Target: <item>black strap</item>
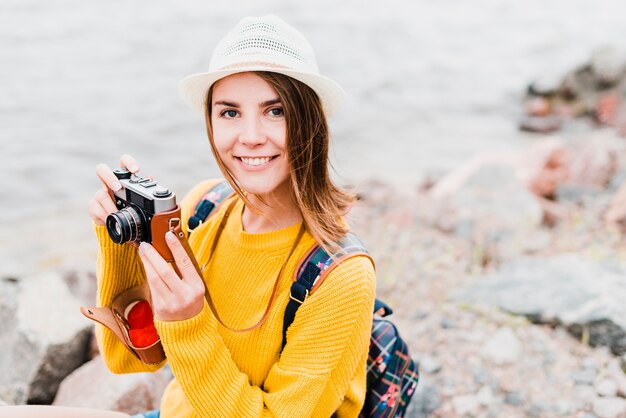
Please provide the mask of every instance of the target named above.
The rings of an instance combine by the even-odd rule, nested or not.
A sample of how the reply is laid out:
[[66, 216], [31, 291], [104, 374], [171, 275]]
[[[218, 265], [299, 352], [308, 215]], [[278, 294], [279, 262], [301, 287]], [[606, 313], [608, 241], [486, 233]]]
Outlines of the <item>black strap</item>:
[[283, 334], [281, 352], [286, 343], [286, 336], [287, 330], [295, 318], [296, 311], [308, 296], [309, 292], [320, 273], [321, 269], [315, 265], [309, 262], [298, 278], [298, 280], [293, 282], [290, 291], [290, 299], [285, 310], [283, 325]]
[[[290, 292], [290, 299], [285, 310], [283, 325], [283, 330], [281, 351], [285, 347], [287, 339], [287, 331], [289, 327], [293, 322], [298, 309], [308, 296], [322, 270], [319, 266], [323, 266], [326, 269], [336, 262], [332, 258], [338, 259], [341, 255], [350, 253], [361, 252], [367, 253], [366, 249], [357, 237], [352, 233], [348, 233], [339, 243], [341, 250], [331, 257], [322, 247], [317, 246], [304, 261], [305, 265], [298, 267], [300, 272], [296, 280], [292, 284]], [[390, 314], [392, 310], [385, 305]]]

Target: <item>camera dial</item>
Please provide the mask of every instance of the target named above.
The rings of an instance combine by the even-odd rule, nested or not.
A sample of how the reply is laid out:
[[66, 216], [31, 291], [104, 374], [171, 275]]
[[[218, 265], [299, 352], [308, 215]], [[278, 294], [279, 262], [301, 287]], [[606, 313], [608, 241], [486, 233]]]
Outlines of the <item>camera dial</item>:
[[114, 175], [120, 180], [125, 179], [130, 179], [132, 173], [125, 169], [121, 168], [113, 171]]

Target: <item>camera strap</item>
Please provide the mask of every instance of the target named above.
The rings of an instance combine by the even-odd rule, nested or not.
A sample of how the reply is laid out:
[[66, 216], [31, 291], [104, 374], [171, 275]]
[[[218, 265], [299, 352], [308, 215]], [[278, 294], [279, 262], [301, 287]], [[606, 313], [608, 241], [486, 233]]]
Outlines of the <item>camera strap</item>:
[[[260, 327], [268, 317], [274, 302], [281, 277], [289, 260], [290, 259], [305, 233], [304, 221], [299, 230], [296, 238], [276, 277], [268, 305], [259, 321], [255, 325], [242, 329], [233, 328], [225, 323], [220, 316], [213, 301], [208, 288], [205, 282], [205, 297], [212, 312], [220, 324], [232, 332], [241, 333], [251, 331]], [[220, 223], [214, 239], [209, 257], [207, 261], [199, 271], [202, 278], [206, 267], [210, 262], [217, 246], [220, 237], [227, 223], [229, 217], [238, 199], [233, 199], [228, 206]]]

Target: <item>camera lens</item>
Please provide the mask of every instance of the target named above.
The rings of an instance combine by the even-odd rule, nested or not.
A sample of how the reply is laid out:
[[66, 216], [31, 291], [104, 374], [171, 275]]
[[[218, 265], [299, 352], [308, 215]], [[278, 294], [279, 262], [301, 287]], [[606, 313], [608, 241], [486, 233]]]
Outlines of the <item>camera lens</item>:
[[110, 214], [106, 220], [106, 225], [109, 235], [113, 241], [119, 244], [131, 241], [136, 242], [140, 241], [142, 237], [142, 233], [145, 223], [144, 217], [142, 213], [131, 206], [129, 206], [115, 213]]

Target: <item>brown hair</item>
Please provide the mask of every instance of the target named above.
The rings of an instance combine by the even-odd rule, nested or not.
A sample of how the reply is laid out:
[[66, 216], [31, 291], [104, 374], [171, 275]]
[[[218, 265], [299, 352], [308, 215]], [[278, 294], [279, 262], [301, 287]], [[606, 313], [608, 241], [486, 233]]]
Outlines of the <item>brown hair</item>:
[[[304, 83], [282, 74], [270, 72], [254, 72], [275, 89], [283, 105], [287, 128], [287, 151], [290, 168], [290, 181], [292, 197], [299, 207], [306, 227], [318, 243], [331, 254], [338, 249], [338, 242], [350, 229], [342, 219], [355, 198], [354, 194], [350, 193], [334, 184], [330, 178], [328, 168], [329, 136], [328, 124], [318, 95]], [[211, 120], [213, 85], [208, 92], [205, 104], [205, 115], [207, 132], [213, 153], [220, 168], [226, 178], [241, 198], [253, 209], [246, 195], [221, 159], [214, 144]]]

